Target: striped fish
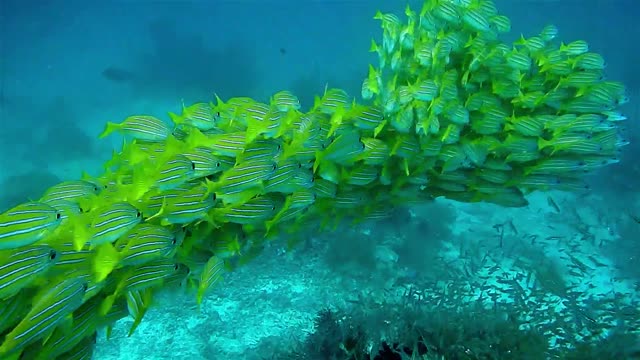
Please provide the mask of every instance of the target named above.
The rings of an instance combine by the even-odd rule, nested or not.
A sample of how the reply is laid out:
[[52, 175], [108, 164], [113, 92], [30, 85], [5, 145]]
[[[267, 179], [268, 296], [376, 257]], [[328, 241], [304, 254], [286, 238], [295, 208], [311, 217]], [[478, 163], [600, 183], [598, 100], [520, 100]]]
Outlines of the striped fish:
[[51, 206], [40, 202], [29, 202], [18, 205], [4, 213], [0, 214], [0, 250], [17, 248], [30, 245], [44, 238], [55, 230], [62, 223], [62, 217], [61, 213]]
[[569, 157], [559, 157], [557, 158], [549, 158], [541, 160], [536, 164], [524, 169], [524, 175], [527, 176], [531, 174], [561, 175], [584, 172], [588, 170], [586, 162], [582, 159], [577, 159]]
[[367, 165], [361, 165], [363, 166], [358, 166], [343, 175], [343, 181], [347, 184], [362, 186], [367, 185], [374, 181], [378, 178], [380, 171], [378, 167]]
[[76, 202], [71, 201], [67, 200], [48, 200], [44, 202], [49, 205], [58, 211], [61, 215], [61, 220], [63, 224], [72, 216], [81, 214], [84, 210], [81, 205]]
[[191, 188], [177, 190], [172, 192], [171, 197], [167, 196], [163, 200], [162, 206], [158, 213], [146, 220], [148, 221], [157, 218], [161, 219], [163, 225], [174, 224], [186, 224], [197, 221], [202, 220], [206, 217], [208, 211], [215, 206], [217, 199], [217, 192], [210, 192], [206, 186], [198, 185]]
[[249, 119], [261, 122], [267, 120], [270, 115], [271, 109], [269, 105], [262, 103], [255, 103], [248, 106], [244, 111], [248, 118], [247, 123], [249, 123]]
[[560, 52], [567, 54], [565, 55], [576, 56], [581, 55], [587, 53], [589, 50], [589, 46], [587, 42], [583, 40], [577, 40], [567, 44], [562, 43], [560, 46]]
[[331, 198], [335, 197], [337, 190], [337, 185], [330, 181], [323, 179], [316, 179], [312, 188], [315, 193], [317, 197], [326, 198]]
[[305, 208], [309, 206], [314, 203], [316, 199], [316, 195], [313, 191], [307, 190], [302, 190], [294, 192], [290, 195], [292, 200], [291, 201], [290, 208]]
[[349, 110], [351, 105], [351, 101], [347, 93], [341, 89], [334, 88], [326, 90], [323, 98], [317, 98], [313, 110], [316, 110], [322, 113], [330, 115], [335, 113], [340, 109]]
[[131, 336], [139, 325], [151, 304], [152, 300], [152, 290], [148, 288], [141, 291], [138, 290], [126, 292], [127, 307], [130, 315], [133, 317], [134, 321], [129, 331], [128, 336]]
[[363, 138], [362, 141], [365, 145], [365, 149], [359, 157], [365, 164], [370, 165], [381, 165], [386, 162], [390, 155], [390, 149], [388, 145], [383, 141], [379, 139], [371, 138]]
[[29, 310], [30, 306], [29, 306], [32, 294], [29, 292], [23, 291], [5, 300], [0, 299], [0, 334], [4, 334], [6, 330], [11, 328], [19, 322]]
[[191, 151], [184, 152], [183, 155], [193, 162], [195, 167], [194, 169], [193, 178], [199, 178], [209, 176], [223, 171], [222, 162], [217, 156], [213, 155], [212, 149], [204, 147], [197, 147]]
[[181, 193], [189, 189], [188, 184], [184, 184], [184, 185], [177, 188], [165, 191], [153, 190], [144, 195], [142, 199], [137, 202], [135, 206], [141, 209], [144, 217], [147, 218], [155, 215], [161, 210], [162, 206], [166, 199], [168, 200], [180, 196]]
[[196, 166], [194, 162], [184, 155], [177, 155], [160, 166], [157, 170], [154, 186], [161, 190], [169, 190], [181, 185], [193, 178], [195, 172]]
[[37, 277], [43, 274], [56, 263], [59, 254], [52, 248], [48, 246], [43, 245], [23, 248], [12, 251], [0, 251], [0, 299], [6, 299], [14, 295], [23, 288], [30, 285]]
[[100, 192], [100, 188], [98, 185], [88, 181], [80, 180], [73, 181], [66, 181], [55, 185], [47, 189], [39, 201], [47, 203], [63, 200], [72, 201], [91, 197], [96, 195]]
[[477, 31], [482, 32], [492, 32], [491, 25], [485, 13], [480, 9], [467, 8], [463, 11], [462, 18], [464, 24]]
[[271, 99], [271, 105], [275, 107], [278, 111], [285, 112], [292, 110], [299, 110], [301, 106], [298, 97], [294, 95], [289, 91], [281, 91], [274, 94]]
[[417, 137], [409, 134], [404, 135], [397, 135], [396, 142], [391, 150], [390, 154], [396, 156], [407, 159], [414, 157], [421, 153], [421, 148]]
[[557, 87], [569, 87], [580, 88], [587, 87], [596, 82], [602, 81], [604, 77], [601, 70], [597, 70], [593, 71], [584, 70], [584, 71], [575, 72], [571, 73], [566, 76], [561, 78], [558, 83]]
[[496, 184], [505, 184], [511, 179], [512, 175], [510, 172], [497, 170], [485, 169], [480, 168], [475, 171], [475, 173], [478, 177], [489, 182]]
[[183, 112], [180, 116], [173, 113], [169, 113], [170, 118], [176, 125], [185, 124], [192, 126], [200, 130], [209, 130], [216, 127], [217, 118], [214, 114], [212, 107], [209, 103], [201, 103], [203, 102], [193, 104], [187, 107], [183, 104]]
[[87, 284], [83, 281], [77, 278], [67, 278], [57, 283], [35, 298], [32, 308], [22, 320], [6, 337], [3, 344], [0, 347], [0, 357], [8, 356], [19, 352], [28, 345], [44, 337], [69, 315], [79, 307], [82, 303], [84, 294], [87, 288]]
[[573, 68], [580, 70], [594, 70], [599, 71], [605, 69], [605, 61], [603, 57], [599, 54], [595, 53], [587, 53], [580, 55], [573, 59]]
[[87, 284], [87, 288], [83, 297], [83, 303], [89, 301], [101, 292], [105, 288], [112, 289], [114, 286], [115, 279], [111, 277], [103, 280], [97, 278], [90, 267], [76, 269], [66, 273], [64, 276], [76, 278], [83, 281]]
[[92, 222], [86, 227], [81, 224], [76, 227], [74, 234], [74, 244], [77, 250], [81, 250], [86, 242], [90, 242], [92, 247], [102, 244], [113, 242], [131, 230], [142, 221], [142, 215], [140, 211], [128, 203], [124, 202], [117, 202], [100, 209], [91, 212]]
[[[500, 33], [507, 33], [511, 31], [511, 21], [507, 16], [501, 15], [497, 15], [496, 16], [492, 16], [489, 20], [490, 22], [496, 30]], [[548, 41], [550, 40], [546, 40], [544, 41]]]
[[104, 322], [100, 317], [96, 316], [100, 304], [99, 297], [83, 304], [73, 314], [72, 326], [67, 329], [60, 327], [56, 328], [43, 347], [39, 350], [35, 360], [39, 360], [56, 359], [61, 355], [71, 350], [77, 345], [81, 343], [84, 339], [89, 338], [94, 334], [99, 326]]
[[281, 140], [273, 139], [258, 139], [247, 145], [243, 152], [237, 155], [236, 159], [238, 163], [257, 160], [275, 160], [282, 154], [283, 144]]
[[237, 97], [229, 99], [225, 104], [216, 94], [217, 105], [213, 107], [216, 116], [219, 118], [218, 127], [222, 129], [226, 132], [237, 131], [242, 131], [246, 129], [246, 114], [243, 113], [246, 108], [257, 101], [247, 97]]
[[342, 134], [334, 139], [323, 151], [318, 153], [317, 159], [314, 165], [314, 173], [321, 161], [328, 161], [340, 164], [347, 164], [356, 160], [358, 156], [364, 151], [365, 147], [358, 132], [354, 131], [354, 132]]
[[266, 138], [274, 137], [279, 131], [282, 117], [281, 113], [278, 113], [275, 108], [271, 108], [268, 104], [256, 103], [246, 109], [247, 117], [247, 127], [245, 137], [245, 143], [248, 144], [252, 142], [261, 135]]
[[273, 174], [277, 168], [277, 164], [273, 160], [267, 159], [251, 161], [238, 164], [233, 168], [223, 174], [218, 181], [221, 194], [227, 195], [232, 194], [254, 187], [263, 181], [268, 180]]
[[379, 126], [384, 120], [384, 115], [382, 111], [379, 107], [371, 106], [356, 106], [349, 115], [352, 119], [353, 125], [359, 129], [368, 130], [372, 130]]
[[243, 151], [246, 145], [245, 138], [246, 140], [246, 132], [234, 132], [218, 135], [210, 136], [206, 145], [212, 149], [214, 153], [221, 156], [225, 156], [234, 157]]
[[334, 204], [336, 208], [354, 208], [365, 205], [370, 199], [366, 192], [362, 191], [358, 191], [345, 188], [338, 192], [334, 199], [335, 203]]
[[217, 208], [212, 211], [212, 217], [215, 219], [219, 219], [224, 222], [229, 222], [246, 225], [249, 224], [258, 224], [273, 217], [278, 206], [275, 200], [269, 197], [258, 197], [248, 201], [245, 203], [240, 205], [223, 208]]
[[422, 155], [429, 157], [434, 157], [438, 155], [440, 151], [443, 146], [442, 142], [434, 136], [420, 136]]
[[263, 191], [266, 192], [273, 192], [290, 193], [303, 188], [306, 188], [312, 184], [313, 180], [313, 174], [303, 167], [301, 163], [293, 159], [287, 159], [279, 163], [277, 168], [273, 174], [264, 184]]
[[61, 355], [60, 355], [59, 359], [72, 360], [93, 360], [93, 352], [96, 344], [97, 332], [95, 332], [91, 335], [83, 339], [75, 346], [70, 350]]
[[369, 100], [373, 98], [374, 93], [370, 85], [370, 79], [366, 77], [363, 81], [361, 88], [361, 95], [364, 100]]
[[480, 140], [476, 139], [471, 141], [465, 141], [461, 144], [462, 148], [466, 155], [469, 161], [470, 161], [477, 166], [482, 166], [487, 158], [489, 151], [489, 146]]
[[84, 268], [91, 264], [92, 259], [94, 252], [90, 250], [90, 244], [86, 242], [80, 250], [76, 250], [75, 245], [72, 241], [65, 241], [63, 242], [56, 242], [53, 246], [58, 254], [57, 260], [54, 266], [54, 270], [66, 271], [80, 268]]
[[151, 224], [140, 224], [132, 230], [130, 235], [122, 238], [122, 242], [117, 242], [116, 247], [122, 252], [119, 261], [119, 266], [126, 266], [141, 265], [161, 257], [171, 257], [179, 244], [176, 236], [172, 231], [165, 227]]
[[99, 138], [103, 138], [109, 135], [115, 131], [119, 132], [134, 139], [150, 142], [161, 142], [166, 140], [172, 132], [167, 125], [161, 120], [153, 116], [141, 115], [135, 115], [127, 118], [120, 124], [109, 122], [107, 123], [105, 129], [99, 136]]
[[198, 305], [200, 305], [205, 294], [212, 286], [222, 280], [222, 274], [224, 271], [224, 261], [218, 257], [214, 255], [208, 260], [203, 269], [200, 279], [197, 295], [197, 301]]
[[460, 22], [460, 15], [458, 11], [457, 5], [453, 2], [445, 1], [439, 1], [435, 7], [432, 10], [433, 15], [438, 18], [452, 23], [457, 24]]
[[166, 279], [176, 275], [177, 273], [186, 275], [189, 271], [187, 267], [181, 264], [177, 263], [172, 259], [161, 259], [143, 265], [131, 268], [124, 273], [117, 286], [114, 294], [108, 296], [100, 306], [100, 314], [104, 315], [109, 313], [117, 297], [131, 291], [140, 291], [162, 285]]
[[118, 285], [119, 293], [127, 291], [142, 290], [160, 285], [167, 278], [175, 274], [176, 272], [183, 273], [187, 272], [189, 270], [184, 265], [177, 263], [171, 259], [163, 259], [133, 268], [123, 279], [121, 283]]

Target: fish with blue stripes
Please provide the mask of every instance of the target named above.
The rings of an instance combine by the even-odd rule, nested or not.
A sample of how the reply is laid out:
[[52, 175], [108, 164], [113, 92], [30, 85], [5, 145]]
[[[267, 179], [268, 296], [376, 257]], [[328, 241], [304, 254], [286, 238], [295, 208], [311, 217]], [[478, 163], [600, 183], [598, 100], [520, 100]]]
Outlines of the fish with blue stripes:
[[0, 250], [19, 248], [33, 244], [52, 234], [61, 223], [62, 219], [61, 213], [51, 206], [40, 202], [29, 202], [18, 205], [0, 214]]

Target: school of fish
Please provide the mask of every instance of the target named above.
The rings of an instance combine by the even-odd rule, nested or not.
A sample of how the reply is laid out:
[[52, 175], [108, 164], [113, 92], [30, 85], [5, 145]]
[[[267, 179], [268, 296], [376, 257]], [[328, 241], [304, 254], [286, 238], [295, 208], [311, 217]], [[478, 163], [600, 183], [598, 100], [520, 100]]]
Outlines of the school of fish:
[[490, 202], [510, 207], [525, 206], [528, 191], [553, 189], [584, 190], [584, 173], [618, 161], [617, 152], [627, 143], [617, 123], [625, 119], [617, 107], [627, 101], [623, 84], [604, 79], [605, 61], [583, 41], [559, 43], [555, 26], [547, 26], [537, 35], [506, 44], [499, 36], [510, 31], [510, 19], [499, 14], [491, 0], [427, 0], [419, 12], [407, 7], [405, 21], [393, 14], [376, 13], [384, 31], [381, 42], [370, 45], [379, 58], [379, 67], [371, 66], [358, 101], [341, 89], [328, 88], [305, 113], [297, 97], [289, 91], [276, 92], [267, 103], [243, 97], [184, 105], [181, 114], [169, 113], [173, 126], [153, 116], [133, 115], [118, 123], [108, 123], [100, 138], [118, 132], [126, 138], [121, 149], [106, 164], [103, 176], [63, 182], [48, 189], [38, 200], [26, 202], [0, 214], [0, 359], [91, 359], [97, 331], [128, 315], [134, 318], [132, 334], [148, 310], [158, 289], [182, 286], [192, 292], [199, 303], [228, 270], [253, 258], [265, 243], [283, 234], [296, 234], [312, 221], [332, 228], [342, 219], [384, 219], [394, 206], [426, 201], [440, 196], [464, 202]]

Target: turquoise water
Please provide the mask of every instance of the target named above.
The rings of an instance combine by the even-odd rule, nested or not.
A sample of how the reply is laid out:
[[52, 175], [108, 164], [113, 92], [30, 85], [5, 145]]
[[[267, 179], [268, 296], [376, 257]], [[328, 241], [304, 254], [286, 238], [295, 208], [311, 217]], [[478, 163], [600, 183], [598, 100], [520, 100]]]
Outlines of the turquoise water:
[[[620, 156], [622, 161], [589, 176], [589, 193], [548, 192], [530, 194], [528, 207], [512, 209], [482, 203], [465, 204], [443, 199], [402, 208], [386, 221], [339, 225], [336, 231], [312, 229], [297, 234], [302, 244], [290, 252], [282, 241], [271, 243], [259, 257], [225, 276], [225, 281], [210, 292], [199, 309], [191, 292], [161, 292], [133, 337], [126, 336], [133, 320], [125, 318], [114, 325], [109, 341], [102, 330], [98, 337], [93, 359], [195, 359], [348, 358], [344, 343], [359, 326], [363, 347], [404, 341], [412, 348], [416, 338], [406, 339], [408, 324], [417, 323], [434, 334], [462, 323], [453, 344], [474, 349], [512, 339], [514, 351], [530, 345], [532, 358], [551, 358], [551, 353], [539, 349], [584, 349], [575, 359], [615, 359], [640, 357], [638, 303], [640, 246], [637, 240], [640, 230], [640, 169], [637, 164], [640, 79], [638, 42], [640, 6], [633, 1], [546, 1], [496, 0], [497, 9], [512, 19], [512, 32], [506, 40], [535, 34], [546, 24], [555, 24], [566, 41], [584, 39], [607, 60], [607, 78], [624, 82], [632, 99], [623, 109], [627, 116], [626, 133], [631, 142]], [[379, 23], [371, 18], [377, 9], [402, 14], [405, 3], [393, 1], [16, 1], [0, 0], [0, 211], [41, 195], [43, 190], [61, 181], [79, 178], [84, 170], [96, 176], [121, 141], [118, 137], [96, 140], [106, 121], [119, 122], [131, 114], [144, 113], [166, 119], [169, 111], [179, 111], [183, 102], [210, 101], [214, 93], [224, 98], [246, 95], [265, 102], [277, 90], [288, 89], [299, 96], [303, 107], [308, 109], [329, 84], [357, 95], [370, 63], [378, 61], [369, 50], [371, 38], [381, 38]], [[310, 343], [323, 338], [332, 351], [313, 352]], [[318, 313], [329, 307], [341, 321]], [[471, 350], [458, 352], [472, 359], [480, 357]], [[411, 1], [419, 10], [421, 2]]]

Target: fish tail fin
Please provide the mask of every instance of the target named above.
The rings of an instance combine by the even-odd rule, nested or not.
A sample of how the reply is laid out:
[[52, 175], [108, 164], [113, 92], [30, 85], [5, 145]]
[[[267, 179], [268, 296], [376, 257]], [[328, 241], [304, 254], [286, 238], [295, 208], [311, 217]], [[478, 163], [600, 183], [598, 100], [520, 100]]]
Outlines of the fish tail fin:
[[86, 227], [84, 223], [80, 222], [76, 222], [74, 225], [73, 238], [73, 243], [75, 251], [81, 251], [84, 246], [89, 239], [89, 235]]
[[538, 150], [541, 150], [547, 147], [552, 145], [553, 144], [551, 141], [543, 139], [544, 138], [539, 138], [537, 144], [538, 142]]
[[111, 309], [112, 308], [115, 301], [117, 295], [116, 294], [112, 294], [112, 295], [107, 296], [100, 305], [100, 315], [105, 316]]
[[374, 130], [374, 138], [377, 138], [377, 136], [382, 130], [386, 124], [387, 120], [383, 120]]
[[266, 120], [261, 120], [255, 119], [249, 116], [247, 120], [247, 125], [245, 139], [245, 143], [248, 144], [254, 141], [255, 139], [266, 131], [268, 125]]
[[157, 213], [147, 218], [145, 221], [149, 221], [163, 215], [165, 213], [167, 205], [167, 199], [166, 196], [163, 200], [161, 207]]
[[317, 169], [321, 162], [323, 157], [323, 152], [317, 151], [316, 150], [316, 154], [315, 159], [313, 165], [313, 173], [315, 174], [317, 170]]
[[123, 178], [118, 178], [117, 183], [128, 189], [126, 199], [130, 201], [137, 201], [154, 186], [154, 182], [152, 178], [148, 172], [141, 168], [139, 172], [134, 172], [134, 175], [131, 180], [131, 184], [122, 184]]
[[186, 144], [186, 148], [193, 149], [197, 147], [204, 146], [211, 143], [211, 139], [204, 134], [198, 129], [192, 127], [188, 133], [187, 137], [184, 141]]
[[107, 122], [107, 123], [104, 130], [103, 131], [98, 137], [100, 139], [104, 138], [108, 136], [115, 131], [119, 131], [121, 127], [120, 124], [115, 123], [111, 122]]
[[371, 41], [370, 50], [368, 51], [373, 52], [378, 52], [379, 50], [378, 44], [376, 42], [374, 38], [372, 38]]
[[171, 120], [175, 125], [179, 125], [183, 123], [184, 123], [184, 117], [180, 115], [178, 115], [172, 112], [169, 112], [169, 116]]
[[111, 243], [107, 243], [98, 247], [93, 263], [96, 280], [96, 282], [100, 282], [104, 280], [113, 270], [117, 265], [120, 259], [120, 255]]

